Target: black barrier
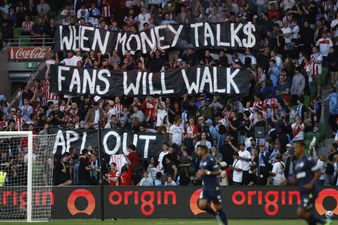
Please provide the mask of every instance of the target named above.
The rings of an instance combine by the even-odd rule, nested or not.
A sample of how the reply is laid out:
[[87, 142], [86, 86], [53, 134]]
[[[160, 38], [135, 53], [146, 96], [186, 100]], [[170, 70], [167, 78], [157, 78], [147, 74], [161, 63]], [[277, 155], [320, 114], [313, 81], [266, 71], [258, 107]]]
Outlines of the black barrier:
[[[197, 208], [197, 201], [202, 190], [198, 187], [117, 187], [105, 186], [104, 195], [105, 214], [106, 218], [196, 218], [208, 218], [208, 215]], [[296, 187], [225, 187], [221, 189], [223, 206], [229, 218], [242, 218], [253, 219], [257, 218], [268, 219], [296, 219], [296, 209], [300, 201], [300, 196]], [[36, 205], [45, 205], [50, 201], [52, 204], [52, 219], [59, 219], [84, 218], [101, 218], [100, 195], [100, 186], [70, 186], [68, 187], [54, 187], [52, 192], [34, 192], [33, 197]], [[338, 214], [338, 187], [322, 188], [315, 203], [315, 210], [319, 215], [323, 215], [329, 210], [334, 212], [336, 219]], [[0, 189], [0, 205], [1, 211], [6, 212], [6, 209], [21, 208], [26, 208], [26, 194], [25, 190], [20, 191], [16, 188], [13, 192], [7, 187], [5, 191]]]
[[[111, 218], [115, 217], [122, 218], [192, 218], [196, 217], [205, 218], [209, 216], [197, 208], [197, 201], [201, 191], [200, 187], [114, 187], [106, 186], [104, 193], [106, 218]], [[300, 201], [300, 196], [296, 187], [225, 187], [221, 189], [222, 194], [223, 206], [229, 218], [239, 218], [292, 219], [297, 218], [296, 213], [296, 209]], [[100, 191], [99, 187], [87, 186], [75, 187], [55, 187], [53, 191], [54, 199], [52, 218], [56, 219], [77, 218], [100, 218]], [[337, 217], [338, 211], [338, 187], [321, 189], [315, 205], [315, 209], [319, 215], [323, 215], [326, 211], [331, 210]]]

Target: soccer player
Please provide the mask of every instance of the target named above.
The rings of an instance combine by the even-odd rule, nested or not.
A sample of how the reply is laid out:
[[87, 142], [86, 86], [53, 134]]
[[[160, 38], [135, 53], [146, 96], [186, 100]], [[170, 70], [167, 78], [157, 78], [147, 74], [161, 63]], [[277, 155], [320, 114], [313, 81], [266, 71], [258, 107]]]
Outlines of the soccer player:
[[[199, 145], [197, 148], [197, 154], [201, 159], [198, 172], [197, 171], [197, 176], [202, 179], [203, 183], [203, 190], [201, 193], [198, 203], [198, 207], [202, 210], [216, 217], [220, 225], [228, 225], [227, 218], [222, 208], [219, 183], [217, 177], [222, 173], [214, 158], [210, 154], [209, 156], [209, 151], [207, 147], [203, 145]], [[211, 201], [214, 205], [216, 211], [211, 208], [210, 203]]]
[[322, 224], [327, 225], [331, 225], [331, 219], [325, 220], [313, 214], [313, 207], [318, 194], [318, 190], [316, 186], [317, 181], [321, 175], [320, 169], [317, 165], [317, 162], [313, 159], [305, 156], [305, 152], [304, 145], [302, 141], [298, 141], [294, 143], [295, 156], [296, 155], [298, 159], [296, 164], [295, 171], [296, 179], [300, 187], [301, 203], [297, 211], [298, 216], [302, 219], [306, 221], [310, 225]]

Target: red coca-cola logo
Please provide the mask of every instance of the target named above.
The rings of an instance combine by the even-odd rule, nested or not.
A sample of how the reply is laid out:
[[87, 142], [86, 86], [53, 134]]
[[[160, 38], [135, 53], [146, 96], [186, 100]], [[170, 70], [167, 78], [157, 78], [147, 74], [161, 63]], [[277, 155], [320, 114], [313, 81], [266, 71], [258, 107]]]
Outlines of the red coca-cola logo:
[[12, 60], [32, 60], [43, 59], [47, 56], [45, 55], [50, 52], [50, 48], [42, 47], [37, 47], [33, 48], [9, 48], [8, 51], [8, 58]]

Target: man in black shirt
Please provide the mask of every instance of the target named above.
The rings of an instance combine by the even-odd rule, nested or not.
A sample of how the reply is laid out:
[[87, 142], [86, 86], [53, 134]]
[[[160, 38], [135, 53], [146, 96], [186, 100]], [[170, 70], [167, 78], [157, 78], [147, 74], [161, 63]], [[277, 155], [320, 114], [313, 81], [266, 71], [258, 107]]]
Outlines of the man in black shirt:
[[232, 165], [234, 160], [233, 157], [234, 152], [239, 150], [237, 148], [232, 142], [233, 137], [232, 136], [228, 134], [225, 138], [225, 143], [220, 149], [220, 153], [221, 153], [223, 157], [223, 162], [224, 160], [227, 164], [228, 165]]
[[90, 184], [89, 183], [91, 178], [90, 176], [90, 172], [93, 168], [91, 166], [89, 161], [89, 157], [90, 153], [89, 150], [85, 149], [83, 149], [82, 152], [82, 154], [79, 159], [79, 169], [78, 173], [79, 179], [79, 184], [84, 185]]
[[240, 125], [240, 121], [238, 117], [238, 113], [233, 111], [232, 113], [231, 111], [231, 115], [232, 119], [229, 124], [229, 128], [228, 130], [231, 135], [233, 138], [233, 142], [235, 145], [238, 144], [238, 128]]
[[69, 163], [70, 157], [71, 155], [67, 152], [65, 152], [61, 157], [61, 159], [56, 161], [55, 163], [54, 174], [54, 184], [60, 186], [72, 185], [71, 173], [71, 171]]
[[23, 91], [22, 90], [21, 99], [21, 100], [23, 104], [25, 98], [26, 99], [29, 101], [33, 98], [34, 94], [29, 88], [28, 84], [27, 87], [26, 85]]
[[314, 30], [311, 28], [310, 27], [309, 21], [304, 21], [303, 27], [300, 29], [300, 33], [301, 39], [300, 39], [302, 43], [301, 43], [303, 47], [302, 50], [305, 54], [311, 54], [311, 48], [314, 38]]

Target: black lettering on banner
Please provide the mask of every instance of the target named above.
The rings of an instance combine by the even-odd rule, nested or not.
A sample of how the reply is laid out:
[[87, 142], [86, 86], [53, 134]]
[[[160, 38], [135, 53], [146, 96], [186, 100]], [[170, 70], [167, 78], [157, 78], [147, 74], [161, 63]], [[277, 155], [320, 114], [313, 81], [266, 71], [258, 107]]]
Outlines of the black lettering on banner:
[[[128, 154], [128, 145], [133, 144], [137, 147], [137, 151], [142, 158], [147, 158], [152, 156], [157, 157], [160, 152], [162, 148], [162, 144], [168, 142], [169, 138], [167, 134], [149, 134], [126, 132], [119, 130], [107, 129], [103, 129], [102, 132], [102, 138], [101, 138], [103, 150], [106, 154], [111, 155], [117, 154], [119, 153]], [[98, 145], [97, 140], [97, 129], [87, 129], [65, 130], [60, 129], [56, 128], [49, 128], [48, 132], [52, 134], [57, 134], [54, 141], [53, 154], [63, 154], [64, 152], [68, 152], [71, 147], [75, 147], [79, 151], [90, 146], [97, 150]]]
[[145, 96], [150, 95], [177, 96], [181, 96], [185, 94], [192, 95], [200, 93], [214, 93], [240, 95], [244, 95], [248, 93], [249, 85], [249, 74], [248, 70], [222, 67], [210, 67], [206, 66], [202, 67], [197, 67], [175, 70], [170, 70], [159, 73], [155, 73], [140, 71], [126, 71], [122, 73], [110, 71], [106, 69], [87, 69], [71, 67], [59, 65], [51, 65], [51, 72], [54, 76], [51, 77], [51, 88], [52, 92], [57, 93], [68, 94], [73, 96], [77, 96], [85, 94], [96, 95], [109, 97], [116, 96]]
[[201, 22], [190, 24], [176, 24], [160, 25], [137, 33], [110, 31], [93, 27], [83, 26], [66, 26], [60, 25], [57, 30], [56, 35], [56, 39], [55, 50], [60, 51], [80, 49], [87, 52], [91, 50], [98, 50], [104, 53], [109, 53], [113, 50], [118, 50], [124, 54], [129, 50], [132, 54], [139, 50], [146, 53], [158, 47], [164, 50], [172, 48], [186, 49], [190, 47], [195, 48], [213, 48], [220, 49], [225, 47], [238, 48], [251, 48], [255, 46], [256, 42], [256, 26], [249, 22], [245, 24], [241, 23], [215, 23]]

